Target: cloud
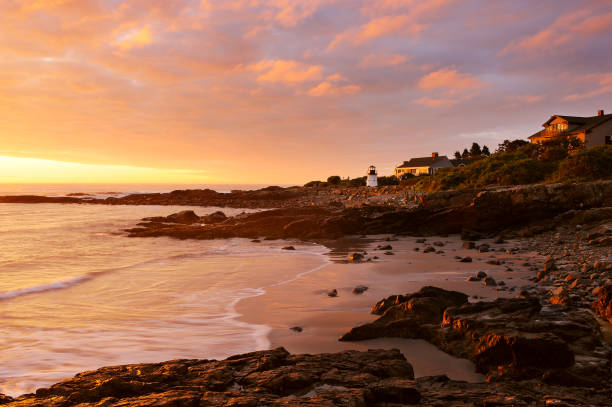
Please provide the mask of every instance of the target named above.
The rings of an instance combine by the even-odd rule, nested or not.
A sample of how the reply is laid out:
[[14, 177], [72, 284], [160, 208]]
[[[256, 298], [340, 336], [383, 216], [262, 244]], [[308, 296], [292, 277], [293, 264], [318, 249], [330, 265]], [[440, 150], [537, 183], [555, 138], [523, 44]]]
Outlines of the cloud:
[[307, 92], [308, 95], [313, 97], [338, 96], [353, 95], [360, 92], [361, 88], [356, 85], [339, 85], [335, 83], [328, 81], [324, 81], [319, 84]]
[[567, 95], [562, 99], [565, 101], [576, 101], [595, 97], [612, 93], [612, 72], [608, 73], [592, 74], [574, 80], [575, 82], [579, 82], [582, 86], [580, 87], [586, 87], [590, 90], [584, 90], [581, 92], [577, 92]]
[[434, 71], [424, 76], [418, 81], [417, 86], [419, 89], [436, 93], [436, 97], [425, 96], [412, 102], [430, 107], [443, 107], [450, 106], [474, 97], [485, 84], [478, 78], [466, 73], [461, 73], [453, 66]]
[[417, 85], [420, 88], [426, 90], [444, 89], [455, 90], [464, 90], [477, 89], [485, 85], [478, 78], [468, 74], [458, 72], [454, 66], [451, 66], [437, 70], [426, 75], [420, 79]]
[[122, 50], [126, 51], [134, 48], [138, 48], [143, 47], [152, 43], [153, 41], [153, 37], [151, 31], [149, 27], [145, 27], [143, 28], [123, 35], [117, 42], [118, 47]]
[[282, 83], [290, 85], [298, 84], [303, 82], [314, 81], [321, 79], [323, 70], [320, 65], [308, 65], [298, 61], [292, 60], [263, 60], [257, 63], [247, 66], [246, 69], [260, 73], [256, 80], [260, 82]]
[[360, 62], [358, 66], [365, 67], [392, 67], [401, 65], [407, 62], [408, 58], [406, 56], [399, 54], [388, 54], [380, 53], [378, 54], [370, 54], [363, 57]]
[[581, 41], [597, 35], [608, 35], [612, 34], [612, 12], [601, 14], [593, 14], [594, 12], [588, 9], [575, 10], [559, 17], [551, 24], [531, 35], [525, 37], [519, 40], [513, 40], [498, 53], [499, 57], [513, 54], [521, 56], [529, 56], [550, 54], [561, 49], [567, 52], [578, 45]]
[[423, 0], [399, 1], [379, 0], [365, 6], [361, 11], [370, 17], [369, 21], [356, 28], [352, 28], [336, 35], [334, 39], [328, 44], [328, 50], [332, 50], [343, 43], [349, 43], [353, 45], [361, 45], [376, 38], [390, 36], [405, 36], [416, 37], [423, 32], [435, 21], [445, 14], [456, 0]]

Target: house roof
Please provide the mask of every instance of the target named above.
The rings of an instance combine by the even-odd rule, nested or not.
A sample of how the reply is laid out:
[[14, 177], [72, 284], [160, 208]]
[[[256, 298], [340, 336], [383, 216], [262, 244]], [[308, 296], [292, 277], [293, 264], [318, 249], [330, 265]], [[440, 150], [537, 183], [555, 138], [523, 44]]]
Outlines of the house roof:
[[[577, 125], [578, 127], [570, 130], [568, 134], [580, 133], [584, 131], [588, 131], [597, 126], [611, 119], [612, 119], [612, 114], [608, 114], [600, 116], [582, 117], [573, 116], [557, 115], [553, 115], [543, 126], [547, 125], [557, 117], [561, 118], [567, 121], [571, 125]], [[544, 130], [543, 130], [536, 133], [529, 137], [530, 138], [536, 137], [540, 135]]]
[[433, 157], [429, 156], [431, 157], [426, 157], [412, 158], [408, 161], [404, 161], [404, 163], [395, 168], [419, 167], [427, 167], [432, 165], [440, 161], [447, 160], [447, 156], [441, 156]]

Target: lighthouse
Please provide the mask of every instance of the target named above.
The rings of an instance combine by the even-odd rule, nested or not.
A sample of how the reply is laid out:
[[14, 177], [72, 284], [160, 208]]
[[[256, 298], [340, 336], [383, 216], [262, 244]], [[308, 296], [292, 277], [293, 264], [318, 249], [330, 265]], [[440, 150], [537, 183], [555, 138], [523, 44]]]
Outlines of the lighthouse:
[[367, 172], [367, 181], [366, 185], [369, 187], [376, 187], [378, 186], [377, 179], [377, 174], [375, 166], [370, 166]]

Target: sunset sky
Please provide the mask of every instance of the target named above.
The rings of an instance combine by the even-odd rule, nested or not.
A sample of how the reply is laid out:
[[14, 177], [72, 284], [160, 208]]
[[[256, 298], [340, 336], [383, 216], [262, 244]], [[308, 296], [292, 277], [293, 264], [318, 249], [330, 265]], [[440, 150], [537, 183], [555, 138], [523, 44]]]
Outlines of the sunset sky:
[[397, 163], [437, 151], [448, 155], [476, 141], [493, 149], [504, 139], [525, 138], [535, 132], [551, 114], [594, 115], [598, 109], [612, 110], [612, 0], [102, 0], [0, 0], [0, 183], [23, 182], [274, 183], [296, 184], [333, 175], [362, 176], [371, 163], [383, 174], [390, 174]]

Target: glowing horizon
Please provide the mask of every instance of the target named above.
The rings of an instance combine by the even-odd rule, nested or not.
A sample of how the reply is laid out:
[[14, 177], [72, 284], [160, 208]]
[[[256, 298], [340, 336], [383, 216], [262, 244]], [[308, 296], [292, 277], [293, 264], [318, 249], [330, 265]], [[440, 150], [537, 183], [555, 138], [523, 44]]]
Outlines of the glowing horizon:
[[161, 169], [120, 165], [101, 165], [58, 161], [43, 159], [25, 158], [5, 156], [0, 156], [0, 184], [20, 184], [24, 183], [39, 184], [142, 184], [171, 183], [182, 184], [211, 183], [203, 173], [189, 170], [173, 169]]
[[[1, 176], [22, 182], [51, 180], [96, 179], [103, 183], [150, 180], [156, 183], [208, 183], [299, 184], [333, 175], [362, 176], [370, 164], [377, 166], [380, 175], [390, 175], [396, 165], [412, 157], [427, 156], [434, 151], [447, 156], [476, 142], [493, 150], [505, 139], [528, 138], [552, 114], [591, 116], [599, 109], [612, 110], [612, 61], [603, 50], [610, 48], [612, 35], [612, 5], [600, 0], [555, 0], [499, 2], [480, 0], [315, 0], [20, 0], [0, 2], [3, 34], [0, 38], [0, 156], [34, 160], [13, 162], [14, 167], [3, 166]], [[80, 165], [42, 164], [39, 160]]]

